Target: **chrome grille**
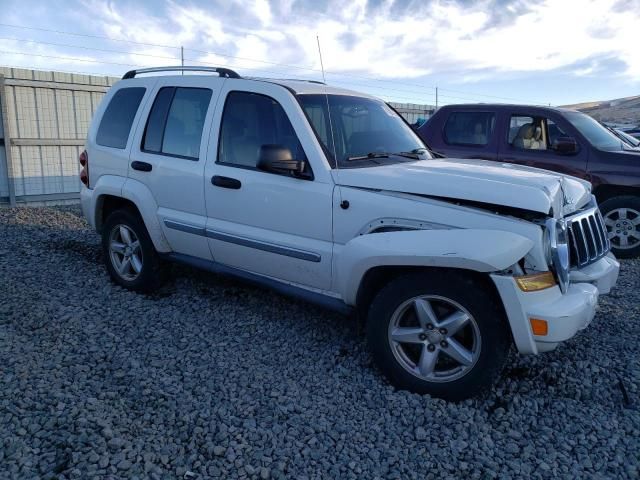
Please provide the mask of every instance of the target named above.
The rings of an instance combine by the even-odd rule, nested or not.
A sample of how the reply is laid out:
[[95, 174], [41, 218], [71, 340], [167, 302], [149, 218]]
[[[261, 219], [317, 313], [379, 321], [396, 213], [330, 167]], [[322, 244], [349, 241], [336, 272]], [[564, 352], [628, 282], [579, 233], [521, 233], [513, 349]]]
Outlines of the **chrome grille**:
[[594, 262], [605, 256], [610, 250], [610, 243], [605, 225], [604, 220], [598, 208], [592, 208], [588, 210], [566, 218], [569, 236], [571, 254], [570, 259], [570, 264], [572, 268], [581, 268]]

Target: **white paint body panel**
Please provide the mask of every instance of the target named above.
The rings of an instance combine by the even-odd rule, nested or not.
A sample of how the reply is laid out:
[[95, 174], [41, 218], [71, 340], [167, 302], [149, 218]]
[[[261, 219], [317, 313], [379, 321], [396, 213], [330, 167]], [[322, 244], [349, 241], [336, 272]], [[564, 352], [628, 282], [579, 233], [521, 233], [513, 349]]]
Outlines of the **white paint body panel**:
[[[332, 243], [332, 196], [334, 185], [328, 173], [328, 164], [307, 122], [300, 122], [304, 115], [299, 105], [289, 92], [280, 86], [252, 81], [226, 82], [220, 97], [220, 105], [214, 119], [209, 148], [211, 152], [205, 171], [205, 195], [208, 216], [207, 229], [267, 244], [274, 244], [319, 255], [321, 261], [313, 262], [211, 238], [209, 242], [213, 257], [218, 262], [255, 273], [323, 290], [329, 289], [331, 281]], [[269, 96], [278, 102], [287, 114], [309, 161], [315, 177], [312, 181], [272, 174], [261, 171], [216, 163], [219, 127], [221, 122], [223, 106], [227, 94], [232, 91], [248, 91]], [[211, 180], [214, 174], [239, 180], [242, 185], [238, 190], [223, 188], [212, 185]]]
[[[225, 81], [223, 78], [212, 77], [186, 76], [177, 81], [174, 76], [158, 77], [150, 91], [151, 100], [146, 103], [142, 109], [142, 120], [138, 122], [128, 165], [128, 177], [144, 184], [152, 193], [158, 207], [157, 214], [160, 226], [172, 251], [211, 260], [212, 258], [206, 239], [200, 236], [166, 227], [165, 220], [183, 222], [190, 225], [200, 226], [206, 224], [206, 214], [203, 178], [208, 151], [208, 135], [218, 102], [218, 97]], [[194, 160], [145, 152], [141, 148], [147, 119], [153, 105], [153, 100], [161, 88], [174, 86], [211, 89], [211, 99], [204, 122], [198, 160]], [[150, 172], [136, 171], [129, 166], [131, 161], [140, 161], [153, 165]]]
[[[536, 353], [554, 348], [592, 321], [599, 292], [607, 293], [615, 284], [620, 266], [612, 255], [571, 274], [572, 284], [564, 295], [557, 286], [529, 294], [519, 290], [512, 275], [523, 259], [525, 271], [548, 271], [543, 241], [543, 229], [540, 224], [491, 211], [489, 204], [536, 212], [542, 221], [551, 210], [555, 216], [567, 215], [590, 200], [590, 186], [582, 181], [537, 169], [472, 160], [427, 160], [369, 168], [332, 170], [298, 102], [287, 88], [304, 93], [331, 93], [358, 95], [349, 91], [309, 83], [227, 79], [192, 75], [143, 78], [124, 81], [109, 92], [109, 99], [119, 86], [144, 85], [148, 90], [139, 109], [125, 150], [113, 151], [94, 145], [95, 132], [106, 103], [99, 108], [87, 142], [90, 160], [91, 189], [83, 188], [81, 194], [83, 212], [94, 227], [101, 195], [121, 196], [136, 204], [158, 252], [182, 254], [247, 272], [354, 306], [363, 276], [372, 268], [383, 266], [443, 267], [477, 271], [491, 276], [501, 297], [519, 352]], [[270, 96], [283, 106], [306, 154], [315, 179], [306, 180], [216, 163], [219, 130], [226, 95], [235, 89]], [[145, 122], [158, 88], [165, 86], [202, 86], [214, 90], [205, 123], [198, 162], [140, 152]], [[529, 322], [531, 315], [549, 321], [550, 333], [543, 339], [532, 335]], [[211, 185], [214, 174], [240, 180], [240, 189], [228, 189]], [[137, 172], [128, 167], [133, 159], [153, 164], [152, 172]], [[417, 229], [369, 233], [375, 229], [387, 225], [417, 225]], [[471, 202], [473, 206], [455, 205], [455, 199]], [[348, 208], [341, 208], [342, 201], [348, 201]]]
[[[590, 188], [581, 180], [534, 168], [509, 164], [501, 164], [487, 160], [459, 159], [431, 159], [420, 161], [360, 169], [350, 169], [333, 172], [336, 183], [340, 185], [457, 199], [497, 205], [505, 205], [546, 214], [552, 210], [558, 216], [565, 215], [590, 201]], [[573, 200], [572, 204], [564, 206], [560, 178], [564, 183], [564, 190], [567, 197]]]

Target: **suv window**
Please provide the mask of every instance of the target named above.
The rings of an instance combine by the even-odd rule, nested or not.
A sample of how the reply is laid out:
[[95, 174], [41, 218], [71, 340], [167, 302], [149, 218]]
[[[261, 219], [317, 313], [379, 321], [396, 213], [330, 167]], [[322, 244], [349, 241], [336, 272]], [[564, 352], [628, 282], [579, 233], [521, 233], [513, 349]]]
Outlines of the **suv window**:
[[147, 121], [142, 147], [144, 151], [197, 160], [198, 159], [204, 123], [212, 93], [211, 89], [201, 88], [179, 87], [163, 87], [158, 92]]
[[512, 115], [510, 121], [510, 126], [508, 134], [508, 138], [509, 144], [515, 148], [529, 150], [551, 150], [554, 141], [558, 138], [566, 135], [555, 122], [547, 118], [538, 116]]
[[222, 119], [218, 152], [218, 163], [228, 164], [253, 168], [257, 165], [259, 148], [263, 145], [281, 145], [291, 149], [294, 159], [302, 160], [306, 158], [303, 149], [287, 116], [281, 105], [275, 100], [268, 96], [252, 93], [235, 91], [228, 94], [225, 104]]
[[454, 112], [450, 114], [444, 127], [444, 138], [447, 144], [483, 146], [488, 144], [494, 129], [495, 123], [495, 117], [494, 113], [488, 112]]
[[546, 120], [547, 128], [548, 148], [550, 148], [557, 139], [561, 137], [566, 137], [568, 136], [556, 123], [548, 119]]
[[132, 87], [130, 88], [123, 88], [117, 91], [112, 98], [105, 111], [101, 120], [96, 137], [96, 142], [98, 145], [121, 149], [125, 149], [132, 124], [146, 89], [143, 87]]

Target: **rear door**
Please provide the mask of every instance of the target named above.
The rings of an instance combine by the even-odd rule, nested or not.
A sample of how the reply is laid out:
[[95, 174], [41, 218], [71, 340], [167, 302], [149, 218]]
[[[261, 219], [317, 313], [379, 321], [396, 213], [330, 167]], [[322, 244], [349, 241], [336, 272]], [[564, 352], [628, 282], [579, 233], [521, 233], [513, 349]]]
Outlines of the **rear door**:
[[[500, 136], [499, 160], [505, 162], [525, 165], [540, 168], [574, 176], [588, 180], [587, 167], [588, 149], [585, 145], [581, 144], [582, 140], [575, 134], [573, 127], [560, 116], [552, 112], [544, 113], [523, 109], [515, 109], [507, 112], [506, 123], [506, 128]], [[552, 150], [553, 141], [561, 137], [573, 137], [578, 144], [578, 152], [571, 154], [560, 154]]]
[[490, 160], [496, 160], [498, 149], [496, 137], [497, 123], [498, 118], [496, 112], [491, 111], [459, 110], [451, 110], [442, 124], [441, 132], [436, 132], [441, 138], [437, 145], [431, 145], [435, 151], [452, 158], [470, 158]]
[[153, 92], [153, 100], [148, 103], [137, 130], [130, 158], [129, 178], [142, 183], [151, 191], [158, 206], [157, 214], [165, 236], [173, 251], [211, 260], [211, 254], [204, 233], [206, 222], [206, 213], [204, 191], [204, 172], [208, 143], [208, 134], [216, 103], [225, 79], [210, 76], [185, 76], [176, 81], [176, 77], [159, 77]]

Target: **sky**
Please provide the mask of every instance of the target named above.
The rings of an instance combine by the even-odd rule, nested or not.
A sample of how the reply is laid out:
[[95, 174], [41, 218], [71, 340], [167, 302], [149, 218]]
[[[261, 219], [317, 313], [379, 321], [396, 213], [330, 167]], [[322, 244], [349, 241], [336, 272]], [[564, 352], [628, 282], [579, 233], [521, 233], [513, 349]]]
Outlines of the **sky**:
[[60, 1], [2, 0], [4, 6], [0, 24], [0, 65], [120, 76], [131, 68], [180, 64], [182, 46], [185, 65], [228, 66], [242, 75], [323, 80], [318, 45], [319, 40], [326, 80], [329, 84], [366, 92], [389, 101], [434, 104], [438, 87], [438, 103], [503, 102], [559, 105], [640, 95], [640, 0], [420, 0], [416, 1], [366, 0], [345, 1], [329, 0], [210, 0], [206, 1], [146, 0], [131, 1], [72, 0]]

